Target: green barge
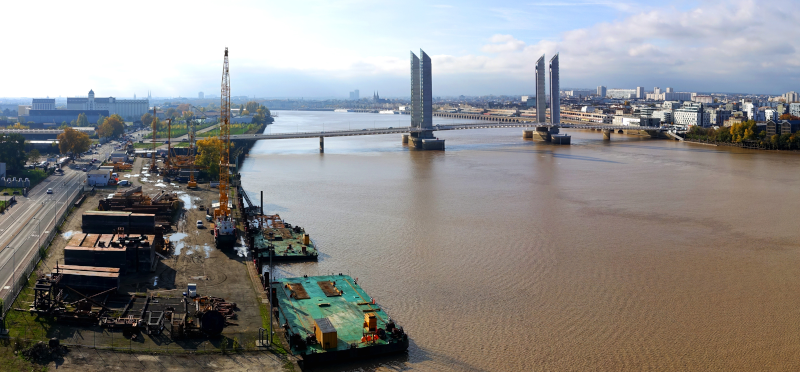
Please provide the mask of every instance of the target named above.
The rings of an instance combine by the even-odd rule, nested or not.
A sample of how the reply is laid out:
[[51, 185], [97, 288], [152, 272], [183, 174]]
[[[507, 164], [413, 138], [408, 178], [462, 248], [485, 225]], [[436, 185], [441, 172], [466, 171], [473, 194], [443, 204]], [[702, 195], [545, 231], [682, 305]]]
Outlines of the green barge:
[[402, 327], [398, 326], [364, 290], [358, 283], [349, 276], [340, 274], [320, 276], [276, 279], [271, 285], [273, 306], [277, 308], [279, 322], [283, 326], [292, 354], [303, 357], [303, 366], [311, 366], [323, 363], [348, 361], [407, 351], [409, 344], [409, 339]]
[[283, 221], [278, 214], [274, 215], [257, 215], [248, 221], [250, 244], [257, 267], [269, 264], [271, 249], [273, 262], [299, 261], [316, 261], [318, 257], [318, 252], [313, 241], [302, 227], [292, 225]]

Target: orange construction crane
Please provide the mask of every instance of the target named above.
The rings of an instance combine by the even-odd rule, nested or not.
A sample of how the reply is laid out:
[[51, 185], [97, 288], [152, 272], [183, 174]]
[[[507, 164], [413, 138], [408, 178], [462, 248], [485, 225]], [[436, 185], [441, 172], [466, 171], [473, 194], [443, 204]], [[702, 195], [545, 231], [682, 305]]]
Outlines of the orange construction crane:
[[214, 217], [226, 219], [230, 216], [230, 210], [228, 205], [229, 167], [230, 131], [230, 83], [228, 53], [228, 48], [225, 48], [223, 72], [222, 76], [221, 91], [220, 124], [220, 129], [218, 137], [221, 143], [220, 153], [219, 180], [219, 208], [214, 210]]
[[156, 163], [156, 144], [157, 122], [157, 117], [155, 105], [154, 104], [153, 112], [153, 116], [151, 124], [153, 138], [152, 139], [152, 146], [151, 161], [150, 170], [149, 168], [150, 173], [157, 173], [158, 171]]

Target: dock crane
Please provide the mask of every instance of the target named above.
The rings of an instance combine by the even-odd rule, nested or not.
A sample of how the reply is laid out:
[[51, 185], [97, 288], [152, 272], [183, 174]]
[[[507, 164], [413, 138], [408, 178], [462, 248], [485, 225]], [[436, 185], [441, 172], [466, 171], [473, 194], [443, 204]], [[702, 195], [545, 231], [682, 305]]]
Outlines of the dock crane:
[[221, 88], [220, 129], [218, 137], [221, 143], [220, 154], [219, 177], [219, 207], [214, 209], [215, 226], [214, 231], [217, 248], [232, 246], [235, 242], [236, 238], [235, 230], [228, 205], [230, 154], [230, 81], [228, 57], [228, 48], [225, 49]]
[[150, 173], [157, 173], [158, 169], [156, 163], [156, 145], [157, 121], [157, 117], [156, 108], [154, 104], [153, 111], [153, 116], [151, 124], [152, 136], [152, 145], [151, 162], [149, 170]]

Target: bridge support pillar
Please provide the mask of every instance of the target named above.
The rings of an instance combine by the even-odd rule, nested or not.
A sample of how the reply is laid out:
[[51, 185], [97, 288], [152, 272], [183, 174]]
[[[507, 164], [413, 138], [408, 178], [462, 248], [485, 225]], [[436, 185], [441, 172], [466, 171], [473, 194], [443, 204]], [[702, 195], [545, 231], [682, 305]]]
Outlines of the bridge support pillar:
[[551, 140], [551, 133], [550, 128], [546, 127], [536, 127], [536, 131], [532, 131], [532, 139], [538, 141], [550, 142]]
[[527, 130], [523, 130], [523, 139], [532, 139], [533, 137], [533, 130], [529, 130], [525, 129]]
[[403, 134], [402, 137], [402, 144], [408, 144], [409, 142], [409, 134]]
[[614, 131], [609, 129], [604, 129], [602, 130], [603, 136], [603, 140], [610, 140], [611, 138], [611, 133]]
[[445, 141], [437, 138], [433, 136], [433, 131], [426, 130], [419, 132], [412, 132], [408, 137], [408, 143], [410, 147], [421, 150], [445, 150]]
[[324, 153], [324, 138], [325, 137], [321, 136], [319, 138], [319, 149], [320, 153]]

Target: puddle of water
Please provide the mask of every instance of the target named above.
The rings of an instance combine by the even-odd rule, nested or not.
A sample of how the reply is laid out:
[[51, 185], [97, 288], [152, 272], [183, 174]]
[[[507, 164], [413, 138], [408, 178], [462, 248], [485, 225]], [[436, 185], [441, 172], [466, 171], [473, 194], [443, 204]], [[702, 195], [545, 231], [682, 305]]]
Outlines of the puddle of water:
[[154, 278], [154, 282], [153, 286], [156, 287], [158, 283], [158, 276], [157, 276], [155, 277]]
[[183, 192], [179, 192], [178, 195], [179, 199], [184, 203], [184, 208], [188, 210], [192, 210], [196, 207], [195, 206], [193, 202], [194, 198], [193, 198], [189, 195]]
[[204, 244], [203, 248], [206, 258], [209, 258], [210, 256], [211, 250], [212, 252], [212, 246], [211, 248], [208, 244]]
[[[170, 242], [173, 244], [174, 248], [174, 253], [172, 253], [176, 256], [180, 255], [181, 252], [184, 246], [184, 242], [182, 240], [189, 235], [182, 233], [173, 233], [169, 238]], [[189, 254], [188, 251], [187, 254]]]
[[166, 187], [166, 186], [163, 182], [159, 182], [157, 183], [153, 186], [160, 187]]
[[68, 239], [73, 235], [80, 232], [77, 231], [67, 231], [61, 234], [64, 239]]
[[247, 257], [248, 255], [248, 250], [246, 246], [236, 246], [238, 247], [234, 247], [234, 248], [236, 252], [239, 257]]
[[149, 179], [145, 177], [141, 177], [143, 178], [140, 178], [140, 182], [149, 182]]

